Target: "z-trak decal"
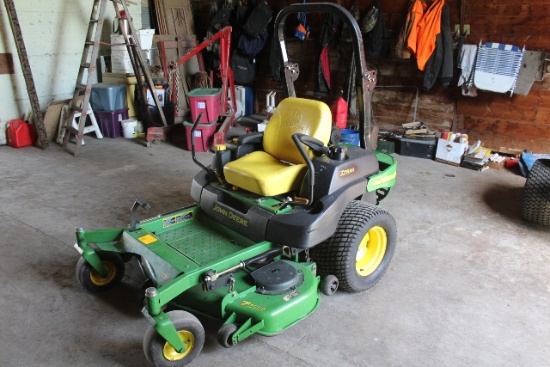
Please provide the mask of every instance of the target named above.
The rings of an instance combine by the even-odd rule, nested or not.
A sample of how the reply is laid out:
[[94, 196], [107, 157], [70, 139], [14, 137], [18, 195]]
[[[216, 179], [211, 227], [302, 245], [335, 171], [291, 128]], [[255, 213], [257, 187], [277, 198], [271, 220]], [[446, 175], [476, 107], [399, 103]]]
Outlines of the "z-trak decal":
[[342, 169], [339, 171], [339, 175], [340, 177], [349, 175], [355, 173], [356, 169], [356, 167], [354, 166], [351, 167], [346, 169]]
[[245, 227], [248, 227], [248, 220], [230, 210], [223, 208], [216, 204], [215, 203], [212, 209], [212, 210], [217, 213], [224, 216], [233, 221]]
[[163, 228], [166, 228], [185, 221], [189, 220], [193, 218], [193, 212], [191, 211], [189, 212], [180, 214], [167, 218], [163, 220]]
[[252, 303], [253, 302], [246, 301], [242, 301], [240, 304], [240, 306], [250, 308], [259, 311], [263, 312], [266, 311], [266, 308]]

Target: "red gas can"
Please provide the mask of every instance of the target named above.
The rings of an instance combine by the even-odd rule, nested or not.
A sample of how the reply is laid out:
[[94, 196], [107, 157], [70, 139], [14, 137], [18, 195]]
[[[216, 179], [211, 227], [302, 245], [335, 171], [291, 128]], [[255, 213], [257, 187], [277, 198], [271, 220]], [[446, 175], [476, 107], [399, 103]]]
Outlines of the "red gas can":
[[347, 128], [348, 110], [348, 103], [341, 97], [340, 97], [332, 103], [331, 108], [333, 122], [338, 128], [343, 129]]
[[34, 144], [32, 134], [31, 125], [20, 119], [13, 119], [9, 122], [9, 126], [6, 132], [8, 145], [9, 145], [15, 148], [19, 148], [27, 146], [31, 146]]

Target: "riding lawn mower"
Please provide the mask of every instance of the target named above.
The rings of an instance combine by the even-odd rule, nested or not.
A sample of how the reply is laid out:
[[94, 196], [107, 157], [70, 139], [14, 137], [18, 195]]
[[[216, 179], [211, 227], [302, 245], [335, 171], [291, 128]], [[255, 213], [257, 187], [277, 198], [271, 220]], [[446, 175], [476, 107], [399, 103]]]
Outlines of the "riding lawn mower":
[[[138, 220], [138, 210], [150, 208], [144, 200], [136, 200], [130, 212], [130, 223], [127, 227], [95, 230], [78, 229], [76, 247], [81, 255], [76, 267], [77, 279], [89, 292], [99, 292], [115, 286], [123, 279], [126, 261], [136, 257], [148, 285], [142, 312], [150, 325], [143, 338], [144, 355], [154, 366], [185, 366], [199, 355], [205, 340], [205, 332], [199, 318], [206, 317], [220, 320], [217, 342], [228, 348], [255, 334], [270, 336], [278, 334], [312, 314], [320, 304], [321, 294], [331, 295], [338, 289], [354, 292], [365, 291], [378, 282], [388, 268], [396, 247], [397, 233], [395, 221], [379, 204], [395, 183], [396, 163], [393, 157], [372, 149], [372, 131], [370, 97], [376, 82], [376, 72], [367, 70], [360, 30], [354, 18], [342, 6], [327, 3], [293, 4], [282, 10], [275, 20], [275, 35], [279, 40], [287, 96], [280, 102], [269, 121], [264, 132], [244, 134], [217, 146], [208, 166], [201, 164], [192, 150], [193, 160], [202, 168], [192, 181], [191, 194], [195, 204], [145, 220]], [[360, 146], [334, 141], [332, 114], [325, 102], [296, 97], [292, 83], [296, 78], [297, 66], [289, 62], [284, 45], [284, 21], [289, 14], [318, 11], [337, 14], [351, 31], [359, 101]], [[192, 127], [192, 135], [198, 125], [199, 117]]]

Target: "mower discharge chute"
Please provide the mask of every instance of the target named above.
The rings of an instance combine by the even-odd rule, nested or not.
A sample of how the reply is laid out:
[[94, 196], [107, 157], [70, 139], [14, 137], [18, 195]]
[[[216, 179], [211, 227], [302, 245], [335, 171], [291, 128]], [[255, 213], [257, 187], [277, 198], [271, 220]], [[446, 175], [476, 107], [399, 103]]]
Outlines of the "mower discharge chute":
[[[269, 336], [278, 334], [310, 315], [319, 306], [320, 293], [331, 295], [339, 287], [352, 292], [364, 291], [378, 282], [388, 267], [395, 250], [397, 233], [395, 222], [389, 213], [376, 205], [395, 183], [395, 162], [392, 157], [370, 150], [367, 139], [361, 138], [361, 147], [330, 143], [332, 132], [332, 114], [326, 103], [295, 97], [291, 93], [277, 107], [263, 133], [242, 135], [217, 148], [210, 165], [204, 167], [193, 179], [191, 194], [196, 204], [141, 221], [137, 220], [137, 210], [149, 208], [146, 202], [138, 200], [131, 209], [131, 224], [124, 228], [96, 230], [77, 229], [77, 248], [81, 255], [76, 271], [78, 280], [88, 291], [97, 292], [114, 286], [123, 278], [125, 261], [136, 258], [149, 285], [145, 291], [145, 305], [142, 312], [150, 325], [143, 338], [144, 355], [154, 366], [184, 366], [193, 361], [202, 350], [206, 333], [198, 317], [212, 317], [222, 322], [216, 339], [225, 347], [230, 347], [256, 333]], [[335, 4], [296, 4], [284, 10], [276, 25], [290, 12], [326, 11], [336, 13], [358, 31], [358, 26], [345, 9]], [[358, 65], [365, 66], [362, 47], [355, 47]], [[373, 74], [368, 72], [360, 77], [368, 91]], [[368, 138], [371, 126], [360, 129]], [[359, 31], [354, 42], [363, 45]], [[360, 115], [370, 120], [370, 113]], [[200, 118], [194, 122], [193, 132]]]

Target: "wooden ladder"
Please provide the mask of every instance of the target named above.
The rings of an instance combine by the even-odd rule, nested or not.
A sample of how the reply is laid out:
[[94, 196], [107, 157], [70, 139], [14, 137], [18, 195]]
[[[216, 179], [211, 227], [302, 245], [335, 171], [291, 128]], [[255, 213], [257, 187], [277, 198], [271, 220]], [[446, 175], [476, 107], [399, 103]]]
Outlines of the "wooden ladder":
[[22, 68], [23, 75], [26, 85], [31, 106], [33, 113], [35, 126], [37, 131], [39, 141], [38, 142], [40, 147], [44, 149], [49, 147], [49, 139], [48, 139], [39, 102], [29, 61], [22, 35], [21, 29], [13, 0], [4, 0], [5, 5], [9, 18]]
[[[122, 0], [118, 2], [115, 0], [113, 3], [119, 24], [119, 28], [122, 32], [130, 58], [131, 63], [137, 80], [138, 91], [140, 94], [141, 100], [145, 107], [148, 121], [152, 121], [152, 118], [147, 100], [147, 88], [151, 91], [151, 96], [153, 99], [163, 126], [168, 126], [162, 107], [157, 96], [154, 92], [155, 87], [150, 69], [148, 65], [145, 61], [140, 43], [138, 34], [135, 29], [131, 20], [120, 16], [122, 14], [129, 15], [129, 11], [126, 2]], [[133, 38], [126, 33], [126, 28], [123, 23], [127, 20]], [[122, 4], [122, 9], [124, 13], [119, 9], [118, 3]], [[143, 82], [145, 78], [145, 85]]]
[[[87, 116], [90, 111], [90, 99], [93, 80], [93, 74], [96, 70], [100, 41], [104, 21], [107, 2], [112, 1], [119, 23], [119, 27], [122, 31], [134, 71], [143, 102], [147, 100], [146, 91], [142, 81], [145, 79], [149, 88], [153, 90], [154, 86], [149, 67], [145, 64], [143, 55], [135, 29], [131, 21], [127, 19], [132, 36], [126, 33], [123, 21], [127, 21], [121, 15], [118, 4], [122, 5], [125, 14], [130, 14], [125, 0], [94, 0], [94, 4], [92, 9], [86, 39], [84, 46], [75, 88], [72, 100], [69, 106], [69, 113], [63, 124], [63, 147], [75, 156], [79, 154], [83, 141]], [[155, 94], [151, 93], [159, 111], [159, 115], [164, 125], [167, 125], [161, 106]], [[76, 138], [73, 150], [69, 144], [71, 135]], [[78, 129], [72, 123], [79, 114]], [[146, 112], [150, 115], [149, 107]]]
[[[92, 85], [94, 79], [91, 75], [96, 71], [101, 33], [103, 26], [107, 2], [111, 0], [95, 0], [93, 6], [90, 18], [82, 55], [76, 84], [71, 103], [69, 105], [69, 112], [65, 121], [59, 122], [65, 125], [61, 129], [61, 136], [63, 140], [63, 147], [75, 156], [79, 154], [83, 141], [84, 130], [88, 112], [91, 110], [89, 105]], [[71, 135], [76, 136], [74, 150], [70, 149], [69, 143]], [[77, 115], [80, 115], [77, 129], [73, 123]]]

